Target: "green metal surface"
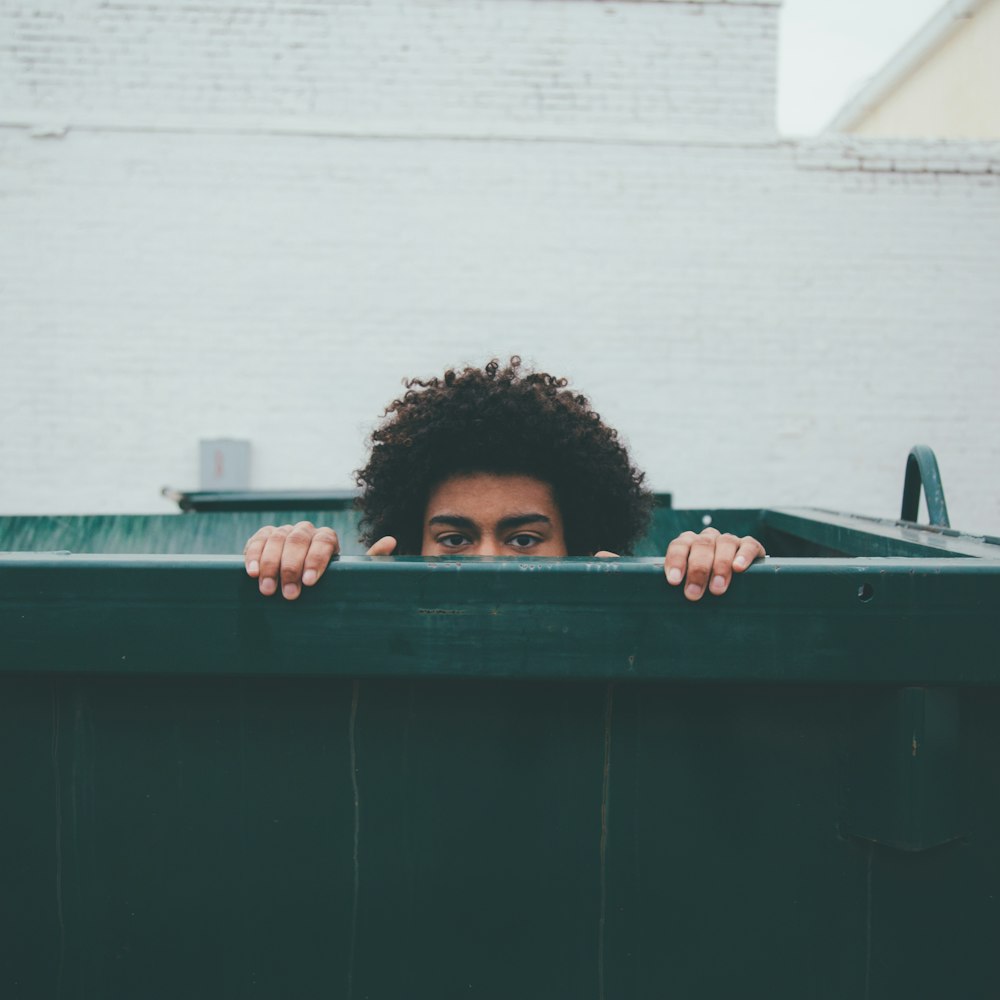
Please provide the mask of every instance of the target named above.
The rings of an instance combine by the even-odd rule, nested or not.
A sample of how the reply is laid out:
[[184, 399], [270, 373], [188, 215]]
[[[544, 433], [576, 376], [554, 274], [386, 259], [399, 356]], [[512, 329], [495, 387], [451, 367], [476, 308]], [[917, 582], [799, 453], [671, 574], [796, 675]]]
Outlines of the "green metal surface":
[[908, 851], [920, 851], [953, 841], [968, 834], [961, 754], [961, 695], [953, 689], [908, 687], [858, 699], [853, 715], [853, 752], [845, 830], [852, 835]]
[[[315, 508], [200, 512], [184, 515], [61, 515], [0, 517], [0, 552], [56, 552], [116, 554], [241, 554], [246, 539], [263, 524], [283, 524], [306, 520], [336, 529], [344, 555], [362, 555], [364, 550], [357, 538], [357, 514], [349, 505], [327, 508]], [[929, 556], [934, 557], [969, 556], [1000, 559], [1000, 538], [969, 536], [953, 530], [809, 509], [673, 509], [661, 506], [655, 509], [650, 531], [637, 547], [635, 556], [662, 556], [668, 542], [685, 530], [701, 531], [707, 524], [741, 536], [751, 534], [762, 541], [770, 555], [802, 557], [827, 556]]]
[[350, 508], [336, 510], [314, 509], [236, 512], [189, 515], [65, 515], [0, 517], [0, 552], [62, 551], [75, 553], [154, 554], [239, 554], [251, 534], [265, 524], [281, 524], [307, 520], [333, 527], [341, 538], [342, 550], [348, 554], [361, 554], [362, 550], [356, 539], [357, 516]]
[[990, 559], [1000, 558], [1000, 539], [992, 536], [972, 536], [952, 529], [811, 509], [768, 509], [760, 512], [761, 537], [770, 540], [769, 550], [776, 554], [812, 556], [817, 555], [849, 556], [920, 557], [972, 556]]
[[[0, 552], [31, 551], [62, 551], [76, 553], [188, 554], [240, 554], [248, 537], [263, 525], [308, 521], [336, 529], [344, 555], [362, 555], [365, 549], [358, 540], [358, 514], [349, 495], [288, 493], [178, 494], [187, 506], [187, 515], [61, 515], [0, 517]], [[668, 540], [684, 529], [702, 530], [704, 517], [712, 518], [712, 512], [670, 511], [668, 494], [661, 494], [648, 537], [640, 543], [636, 555], [661, 555]], [[713, 512], [724, 519], [728, 529], [746, 534], [761, 530], [759, 511], [736, 511]], [[323, 499], [323, 504], [291, 506], [294, 501]]]
[[1000, 562], [983, 560], [767, 560], [737, 579], [723, 599], [706, 598], [694, 606], [664, 581], [660, 560], [343, 558], [330, 565], [322, 584], [293, 603], [262, 598], [236, 557], [41, 556], [15, 554], [0, 556], [0, 627], [16, 655], [3, 660], [0, 672], [58, 669], [66, 673], [304, 675], [404, 677], [410, 676], [573, 679], [892, 684], [992, 684], [997, 680], [993, 612], [1000, 604]]
[[[998, 548], [986, 541], [834, 515], [765, 511], [660, 511], [656, 530], [671, 533], [711, 517], [718, 527], [761, 531], [776, 556], [751, 568], [723, 598], [690, 603], [664, 581], [659, 559], [486, 560], [341, 558], [297, 603], [262, 598], [234, 555], [143, 555], [142, 527], [180, 544], [179, 532], [203, 553], [247, 535], [238, 513], [152, 519], [7, 519], [0, 538], [33, 539], [42, 550], [0, 556], [0, 795], [5, 866], [0, 893], [0, 997], [22, 998], [464, 997], [614, 1000], [735, 997], [987, 1000], [996, 996], [995, 942], [1000, 934], [1000, 686], [993, 618], [1000, 599]], [[103, 537], [119, 554], [52, 554]]]
[[[187, 512], [218, 512], [300, 510], [304, 509], [323, 510], [348, 510], [353, 508], [358, 491], [342, 489], [318, 490], [256, 490], [234, 491], [188, 491], [176, 490], [168, 487], [162, 490], [162, 495], [176, 503], [181, 510]], [[658, 506], [668, 508], [672, 505], [672, 496], [668, 493], [658, 493], [655, 498]]]
[[930, 525], [950, 528], [950, 521], [937, 459], [931, 448], [925, 445], [916, 445], [910, 451], [906, 464], [900, 520], [917, 522], [921, 490], [924, 494]]

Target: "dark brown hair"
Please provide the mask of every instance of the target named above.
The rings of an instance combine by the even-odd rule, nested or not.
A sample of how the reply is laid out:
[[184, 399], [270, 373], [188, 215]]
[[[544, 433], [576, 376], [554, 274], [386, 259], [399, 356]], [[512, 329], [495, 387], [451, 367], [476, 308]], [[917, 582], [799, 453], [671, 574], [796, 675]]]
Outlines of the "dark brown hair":
[[550, 484], [563, 518], [567, 548], [570, 555], [588, 555], [603, 548], [627, 555], [648, 526], [653, 499], [615, 430], [605, 425], [584, 396], [569, 390], [567, 379], [525, 369], [516, 355], [505, 368], [495, 358], [481, 369], [448, 370], [439, 378], [405, 380], [406, 392], [387, 406], [382, 424], [372, 433], [368, 464], [355, 474], [360, 493], [362, 542], [367, 545], [387, 534], [397, 538], [397, 554], [420, 554], [422, 538], [422, 521], [431, 489], [454, 474], [480, 472], [529, 475]]

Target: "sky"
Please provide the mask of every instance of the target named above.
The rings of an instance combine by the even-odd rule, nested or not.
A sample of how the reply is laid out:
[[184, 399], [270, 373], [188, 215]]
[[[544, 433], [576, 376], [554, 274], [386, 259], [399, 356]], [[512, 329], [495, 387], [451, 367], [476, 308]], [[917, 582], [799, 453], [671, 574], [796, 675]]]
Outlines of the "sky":
[[781, 16], [778, 93], [778, 127], [783, 134], [808, 135], [820, 131], [849, 99], [901, 49], [944, 4], [946, 0], [784, 0]]

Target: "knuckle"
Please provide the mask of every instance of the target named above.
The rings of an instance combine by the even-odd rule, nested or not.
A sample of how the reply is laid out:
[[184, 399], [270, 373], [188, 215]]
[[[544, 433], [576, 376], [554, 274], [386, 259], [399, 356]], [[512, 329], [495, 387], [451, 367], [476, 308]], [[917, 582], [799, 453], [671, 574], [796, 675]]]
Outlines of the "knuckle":
[[313, 536], [312, 532], [302, 528], [296, 525], [287, 536], [286, 541], [292, 545], [303, 545], [307, 546], [311, 540]]

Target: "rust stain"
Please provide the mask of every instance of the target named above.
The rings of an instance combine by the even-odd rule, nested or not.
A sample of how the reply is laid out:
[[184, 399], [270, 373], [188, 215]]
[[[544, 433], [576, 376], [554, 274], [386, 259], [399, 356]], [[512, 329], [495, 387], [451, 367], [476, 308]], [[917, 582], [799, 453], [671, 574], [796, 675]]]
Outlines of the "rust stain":
[[912, 756], [915, 757], [917, 756], [918, 748], [919, 744], [914, 733], [911, 746], [912, 748]]

